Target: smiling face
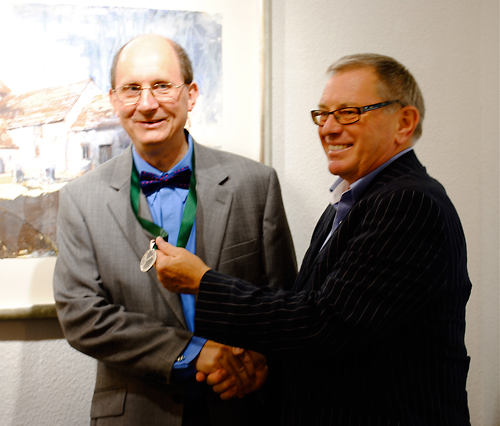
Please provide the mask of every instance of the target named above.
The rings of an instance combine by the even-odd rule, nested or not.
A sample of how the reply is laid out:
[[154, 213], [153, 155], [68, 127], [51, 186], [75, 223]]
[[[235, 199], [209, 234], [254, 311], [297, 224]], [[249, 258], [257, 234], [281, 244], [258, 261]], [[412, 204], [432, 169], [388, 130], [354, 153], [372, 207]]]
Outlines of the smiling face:
[[[402, 141], [398, 134], [400, 114], [400, 109], [394, 112], [386, 107], [362, 114], [358, 122], [347, 125], [342, 125], [338, 123], [333, 115], [329, 115], [328, 119], [324, 126], [319, 126], [319, 135], [328, 160], [328, 166], [330, 172], [343, 178], [350, 184], [361, 178], [377, 168], [398, 153], [411, 146], [411, 141]], [[373, 69], [369, 67], [335, 73], [328, 81], [319, 104], [319, 110], [332, 111], [345, 107], [361, 107], [391, 100], [381, 98], [377, 91], [378, 79]]]
[[[143, 90], [139, 102], [134, 105], [127, 105], [120, 101], [115, 92], [110, 91], [110, 99], [116, 114], [119, 116], [122, 126], [130, 136], [138, 153], [148, 161], [152, 157], [163, 157], [169, 153], [184, 152], [188, 148], [183, 130], [187, 119], [187, 114], [194, 106], [198, 93], [196, 84], [192, 83], [176, 89], [177, 97], [166, 102], [159, 102], [155, 99], [150, 90]], [[145, 88], [161, 82], [170, 83], [176, 86], [184, 83], [177, 55], [168, 40], [162, 37], [150, 35], [140, 37], [129, 43], [122, 51], [118, 60], [116, 68], [115, 87], [135, 84]]]

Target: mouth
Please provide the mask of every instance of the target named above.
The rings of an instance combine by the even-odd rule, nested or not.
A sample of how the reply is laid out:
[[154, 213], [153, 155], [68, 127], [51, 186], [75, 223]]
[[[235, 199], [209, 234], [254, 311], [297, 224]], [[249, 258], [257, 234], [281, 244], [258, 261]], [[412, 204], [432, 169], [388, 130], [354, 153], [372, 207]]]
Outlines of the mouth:
[[137, 123], [142, 126], [147, 127], [155, 127], [161, 123], [165, 121], [165, 119], [159, 119], [155, 120], [148, 120], [138, 121]]
[[352, 144], [332, 145], [331, 144], [327, 146], [327, 148], [329, 152], [334, 151], [338, 151], [346, 149], [352, 147]]

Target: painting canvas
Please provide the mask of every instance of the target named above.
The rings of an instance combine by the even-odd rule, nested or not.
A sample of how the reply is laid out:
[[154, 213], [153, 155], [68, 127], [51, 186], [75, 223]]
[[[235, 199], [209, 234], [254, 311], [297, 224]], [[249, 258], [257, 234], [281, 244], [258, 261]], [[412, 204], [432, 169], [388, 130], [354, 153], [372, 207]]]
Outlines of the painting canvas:
[[[252, 131], [245, 131], [253, 140], [248, 142], [241, 138], [242, 146], [259, 145], [259, 111], [251, 107], [259, 104], [254, 94], [245, 97], [255, 119], [229, 97], [228, 92], [235, 93], [234, 80], [225, 77], [231, 69], [223, 62], [223, 54], [233, 48], [223, 40], [233, 22], [226, 25], [223, 12], [201, 10], [197, 3], [188, 10], [152, 7], [136, 8], [113, 5], [95, 6], [72, 4], [36, 4], [17, 1], [1, 5], [0, 42], [2, 46], [2, 59], [0, 63], [0, 259], [52, 256], [57, 255], [56, 224], [59, 189], [69, 181], [90, 170], [122, 152], [130, 143], [128, 135], [124, 132], [112, 110], [108, 97], [110, 68], [114, 54], [127, 41], [140, 34], [157, 33], [173, 39], [185, 48], [193, 63], [195, 78], [200, 89], [200, 97], [189, 119], [189, 129], [197, 141], [206, 145], [239, 152], [226, 142], [235, 139], [235, 129], [254, 123]], [[259, 92], [261, 86], [258, 73], [248, 82], [246, 89]], [[160, 5], [168, 6], [170, 2], [162, 1]], [[247, 151], [240, 154], [252, 157]], [[250, 70], [260, 70], [253, 65]], [[233, 110], [239, 107], [239, 114]]]

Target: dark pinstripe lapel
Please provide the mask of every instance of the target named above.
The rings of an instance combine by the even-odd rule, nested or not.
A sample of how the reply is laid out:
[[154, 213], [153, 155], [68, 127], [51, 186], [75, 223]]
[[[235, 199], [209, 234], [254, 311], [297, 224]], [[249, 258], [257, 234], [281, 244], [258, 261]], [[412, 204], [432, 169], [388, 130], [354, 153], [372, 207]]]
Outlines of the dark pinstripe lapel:
[[295, 285], [305, 280], [312, 270], [317, 260], [322, 246], [331, 229], [336, 212], [335, 208], [331, 205], [329, 205], [324, 212], [317, 224], [311, 240], [311, 244], [306, 253], [303, 260]]
[[320, 250], [331, 227], [336, 211], [331, 205], [327, 208], [320, 219], [312, 237], [311, 244], [306, 253], [297, 278], [294, 288], [295, 291], [302, 289], [306, 281], [324, 252], [326, 253], [331, 245], [337, 243], [338, 232], [342, 226], [349, 222], [349, 216], [357, 204], [365, 198], [395, 179], [409, 173], [424, 168], [417, 158], [413, 150], [406, 154], [396, 160], [379, 173], [368, 186], [360, 197], [353, 206], [350, 212], [336, 231], [325, 246], [324, 250]]

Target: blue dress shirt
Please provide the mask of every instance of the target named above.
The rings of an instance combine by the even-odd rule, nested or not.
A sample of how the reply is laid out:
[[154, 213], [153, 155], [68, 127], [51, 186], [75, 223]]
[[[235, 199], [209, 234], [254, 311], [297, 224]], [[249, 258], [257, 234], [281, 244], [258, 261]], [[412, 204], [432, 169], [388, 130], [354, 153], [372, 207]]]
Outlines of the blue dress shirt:
[[[181, 222], [189, 190], [180, 188], [164, 187], [146, 197], [154, 223], [164, 229], [168, 234], [168, 243], [176, 245], [180, 229]], [[182, 379], [192, 375], [196, 372], [192, 362], [198, 355], [207, 340], [193, 336], [190, 342], [173, 366], [173, 374], [175, 379]], [[162, 175], [169, 174], [187, 165], [192, 172], [192, 164], [193, 142], [192, 137], [188, 133], [188, 152], [179, 162], [166, 173], [159, 171], [140, 157], [134, 146], [132, 150], [134, 163], [139, 174], [144, 171]], [[194, 333], [195, 297], [190, 294], [180, 294], [181, 301], [188, 329]], [[186, 248], [190, 252], [195, 254], [196, 240], [196, 221], [192, 229]]]

